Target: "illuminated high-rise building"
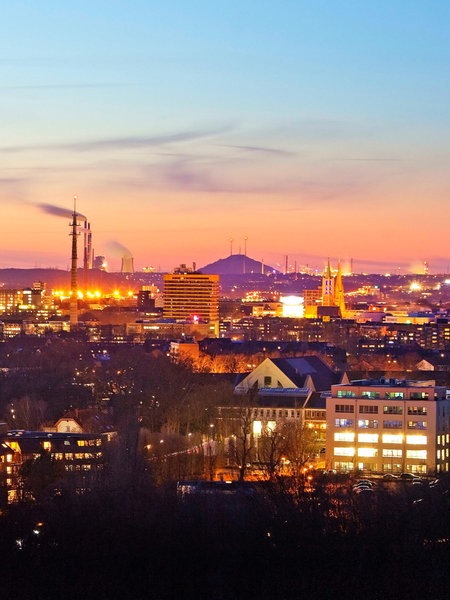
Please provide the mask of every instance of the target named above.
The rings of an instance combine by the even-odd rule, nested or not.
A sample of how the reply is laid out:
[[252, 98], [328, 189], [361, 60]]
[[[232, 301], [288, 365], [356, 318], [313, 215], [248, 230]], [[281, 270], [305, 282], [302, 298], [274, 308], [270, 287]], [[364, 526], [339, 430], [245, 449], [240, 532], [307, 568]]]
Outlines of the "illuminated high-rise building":
[[163, 314], [164, 318], [169, 318], [197, 322], [209, 322], [212, 336], [218, 337], [219, 331], [219, 275], [206, 275], [182, 265], [173, 274], [164, 274], [164, 301]]

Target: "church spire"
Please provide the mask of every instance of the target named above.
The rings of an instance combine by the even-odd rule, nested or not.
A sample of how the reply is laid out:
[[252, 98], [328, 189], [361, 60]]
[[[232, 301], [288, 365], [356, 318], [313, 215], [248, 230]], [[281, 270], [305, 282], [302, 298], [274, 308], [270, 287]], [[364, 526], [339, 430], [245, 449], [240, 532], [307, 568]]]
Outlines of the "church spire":
[[341, 315], [341, 317], [344, 318], [346, 309], [345, 307], [345, 303], [344, 288], [342, 280], [342, 276], [340, 260], [338, 262], [337, 274], [336, 274], [334, 290], [334, 302], [337, 307], [338, 305]]
[[328, 258], [327, 266], [322, 280], [322, 306], [332, 306], [335, 304], [334, 299], [334, 279], [332, 275], [330, 263], [330, 259]]

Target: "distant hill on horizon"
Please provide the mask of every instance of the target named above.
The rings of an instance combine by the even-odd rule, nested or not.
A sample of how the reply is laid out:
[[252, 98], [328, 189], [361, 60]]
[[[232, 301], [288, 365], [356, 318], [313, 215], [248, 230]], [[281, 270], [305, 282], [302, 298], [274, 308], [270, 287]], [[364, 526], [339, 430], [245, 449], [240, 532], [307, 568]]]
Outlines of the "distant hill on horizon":
[[233, 275], [252, 274], [250, 273], [260, 274], [276, 273], [280, 272], [269, 265], [266, 265], [260, 261], [255, 260], [243, 254], [232, 254], [226, 258], [218, 260], [199, 269], [204, 274]]

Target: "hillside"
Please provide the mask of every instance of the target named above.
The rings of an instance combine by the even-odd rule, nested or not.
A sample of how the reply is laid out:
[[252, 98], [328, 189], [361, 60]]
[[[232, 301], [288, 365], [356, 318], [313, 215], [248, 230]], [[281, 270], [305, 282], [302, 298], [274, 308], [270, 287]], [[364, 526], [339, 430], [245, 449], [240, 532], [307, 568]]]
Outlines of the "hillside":
[[277, 273], [278, 271], [272, 267], [261, 262], [253, 259], [243, 254], [233, 254], [226, 258], [220, 259], [201, 268], [200, 271], [206, 274], [235, 275], [252, 274], [250, 273], [260, 274]]

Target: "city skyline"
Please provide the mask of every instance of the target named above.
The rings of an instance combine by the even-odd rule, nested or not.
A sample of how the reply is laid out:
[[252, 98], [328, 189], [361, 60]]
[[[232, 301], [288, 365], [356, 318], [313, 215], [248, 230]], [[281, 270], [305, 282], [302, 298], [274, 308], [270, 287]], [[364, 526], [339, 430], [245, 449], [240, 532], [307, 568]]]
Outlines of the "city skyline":
[[422, 272], [425, 260], [431, 273], [449, 273], [450, 253], [445, 244], [448, 226], [450, 81], [445, 75], [450, 57], [447, 29], [450, 7], [440, 2], [399, 1], [370, 3], [318, 1], [253, 2], [219, 5], [205, 1], [175, 1], [166, 6], [158, 2], [132, 1], [126, 5], [102, 1], [61, 7], [45, 0], [35, 6], [7, 5], [0, 26], [2, 41], [1, 78], [0, 199], [3, 210], [0, 249], [0, 268], [67, 268], [70, 264], [70, 220], [47, 213], [41, 206], [48, 204], [71, 210], [76, 195], [78, 209], [92, 226], [94, 254], [108, 256], [111, 270], [120, 270], [120, 248], [130, 249], [136, 270], [149, 266], [168, 272], [181, 263], [204, 265], [240, 252], [283, 271], [285, 255], [292, 266], [322, 269], [329, 257], [348, 266], [353, 259], [353, 272]]

